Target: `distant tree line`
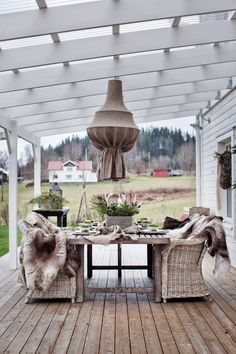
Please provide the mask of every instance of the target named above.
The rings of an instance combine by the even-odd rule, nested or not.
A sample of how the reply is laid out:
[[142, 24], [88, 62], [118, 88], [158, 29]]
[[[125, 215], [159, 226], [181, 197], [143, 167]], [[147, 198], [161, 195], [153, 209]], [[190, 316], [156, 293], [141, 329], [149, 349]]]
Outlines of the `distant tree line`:
[[[191, 173], [195, 173], [195, 137], [187, 133], [183, 133], [180, 129], [156, 128], [153, 127], [149, 128], [142, 128], [139, 137], [135, 146], [132, 150], [124, 155], [125, 160], [128, 171], [137, 174], [148, 172], [156, 168], [182, 169], [186, 172]], [[76, 135], [63, 140], [56, 146], [49, 145], [47, 148], [41, 147], [42, 165], [42, 179], [48, 179], [48, 162], [51, 160], [60, 160], [64, 161], [71, 160], [84, 160], [87, 155], [88, 160], [92, 160], [94, 169], [96, 169], [101, 153], [92, 144], [87, 136], [82, 138]], [[18, 175], [24, 178], [29, 179], [33, 178], [33, 161], [32, 150], [28, 144], [24, 152], [18, 162]], [[0, 152], [0, 167], [7, 168], [8, 163], [6, 154]]]

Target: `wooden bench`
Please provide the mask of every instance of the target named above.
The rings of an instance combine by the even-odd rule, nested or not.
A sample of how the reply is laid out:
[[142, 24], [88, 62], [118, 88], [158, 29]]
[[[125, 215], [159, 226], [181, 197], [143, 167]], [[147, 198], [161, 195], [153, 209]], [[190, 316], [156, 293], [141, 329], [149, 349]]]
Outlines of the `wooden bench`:
[[[126, 287], [104, 288], [92, 287], [86, 288], [86, 293], [149, 293], [154, 292], [154, 302], [161, 302], [162, 298], [161, 293], [161, 269], [162, 255], [161, 251], [163, 247], [170, 243], [170, 238], [155, 235], [146, 237], [141, 235], [137, 240], [125, 239], [127, 240], [116, 240], [111, 243], [114, 244], [147, 244], [153, 245], [154, 261], [154, 277], [153, 281], [154, 283], [153, 288], [139, 287]], [[84, 245], [91, 245], [92, 243], [86, 239], [81, 236], [68, 236], [68, 241], [72, 244], [76, 245], [79, 249], [80, 265], [77, 275], [77, 289], [76, 302], [83, 302], [85, 293], [84, 280]]]

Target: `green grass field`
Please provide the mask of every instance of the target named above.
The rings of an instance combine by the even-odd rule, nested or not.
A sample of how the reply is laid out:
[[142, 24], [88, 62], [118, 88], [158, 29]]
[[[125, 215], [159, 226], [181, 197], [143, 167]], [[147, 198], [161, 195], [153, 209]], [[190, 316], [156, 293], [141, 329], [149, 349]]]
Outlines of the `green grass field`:
[[[8, 239], [8, 227], [7, 225], [4, 225], [0, 226], [0, 257], [8, 252], [9, 248]], [[18, 232], [18, 245], [20, 244], [21, 236], [21, 234], [19, 230]]]
[[[146, 217], [154, 223], [157, 223], [161, 225], [166, 215], [178, 218], [182, 215], [184, 207], [190, 207], [195, 205], [195, 193], [193, 190], [195, 187], [195, 177], [191, 176], [173, 177], [158, 177], [140, 176], [141, 177], [133, 176], [135, 177], [130, 177], [129, 182], [118, 182], [106, 181], [87, 185], [86, 190], [87, 198], [88, 202], [94, 194], [99, 194], [115, 192], [117, 193], [130, 191], [137, 192], [160, 189], [164, 189], [166, 190], [175, 188], [183, 191], [182, 195], [174, 196], [176, 195], [166, 193], [165, 198], [157, 198], [157, 200], [148, 200], [143, 202], [139, 214], [135, 216], [135, 218]], [[74, 225], [78, 211], [79, 203], [82, 193], [82, 184], [61, 184], [63, 195], [67, 202], [65, 206], [70, 207], [69, 216], [69, 223]], [[27, 204], [33, 197], [33, 187], [28, 188], [27, 189], [23, 183], [18, 185], [18, 210], [19, 218], [24, 218], [32, 208], [32, 206]], [[8, 238], [8, 228], [5, 226], [0, 226], [0, 255], [7, 252]], [[8, 195], [8, 186], [4, 184], [4, 199], [6, 202]], [[42, 184], [42, 190], [49, 190], [49, 184]], [[193, 191], [187, 191], [191, 189]]]

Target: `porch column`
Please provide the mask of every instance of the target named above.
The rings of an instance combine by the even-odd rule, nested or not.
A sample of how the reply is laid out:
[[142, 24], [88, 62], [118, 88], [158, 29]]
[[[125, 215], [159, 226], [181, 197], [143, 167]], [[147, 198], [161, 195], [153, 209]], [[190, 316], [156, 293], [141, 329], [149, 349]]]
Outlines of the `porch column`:
[[200, 120], [198, 115], [194, 124], [192, 124], [192, 126], [195, 130], [196, 134], [196, 206], [201, 206], [201, 200], [202, 202], [201, 193], [201, 156], [202, 152], [201, 145], [201, 132], [202, 128], [200, 124]]
[[10, 269], [16, 269], [18, 266], [17, 243], [17, 222], [18, 218], [17, 211], [17, 199], [18, 201], [17, 194], [17, 129], [16, 122], [12, 121], [12, 125], [11, 130], [8, 136], [9, 140], [9, 254], [10, 258], [9, 261], [9, 265]]
[[40, 138], [38, 138], [36, 144], [33, 144], [34, 162], [34, 197], [36, 197], [40, 195], [41, 193], [41, 153]]

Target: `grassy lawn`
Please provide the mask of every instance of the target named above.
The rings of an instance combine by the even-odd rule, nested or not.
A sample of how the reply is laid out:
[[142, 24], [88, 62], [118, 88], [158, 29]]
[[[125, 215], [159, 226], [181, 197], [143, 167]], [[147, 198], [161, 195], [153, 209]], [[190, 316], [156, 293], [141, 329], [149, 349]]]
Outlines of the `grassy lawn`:
[[[8, 227], [7, 225], [3, 225], [1, 226], [0, 227], [0, 256], [1, 256], [8, 252], [9, 248], [8, 241]], [[18, 232], [18, 245], [20, 244], [21, 236], [21, 234], [19, 230]]]
[[[182, 215], [184, 207], [188, 207], [195, 206], [195, 177], [191, 176], [173, 177], [163, 177], [135, 176], [130, 178], [128, 182], [117, 182], [105, 181], [97, 183], [88, 184], [86, 188], [88, 202], [94, 194], [101, 194], [114, 192], [119, 193], [132, 191], [138, 193], [148, 191], [155, 191], [157, 198], [149, 200], [142, 201], [142, 205], [139, 213], [135, 218], [146, 217], [154, 223], [162, 224], [166, 215], [178, 218]], [[63, 195], [66, 200], [66, 206], [70, 207], [69, 216], [69, 223], [74, 223], [78, 212], [79, 203], [82, 193], [82, 184], [61, 184]], [[27, 188], [23, 183], [18, 185], [18, 210], [19, 218], [24, 218], [33, 207], [27, 204], [33, 197], [33, 187]], [[0, 255], [4, 254], [8, 249], [8, 228], [5, 226], [0, 226]], [[8, 195], [8, 186], [4, 184], [4, 199], [6, 202]], [[177, 194], [168, 193], [169, 189], [181, 189], [181, 193]], [[42, 190], [48, 191], [50, 184], [42, 184]], [[165, 191], [165, 196], [161, 195], [163, 188]], [[158, 193], [160, 189], [160, 197]], [[2, 204], [0, 203], [0, 209]]]

